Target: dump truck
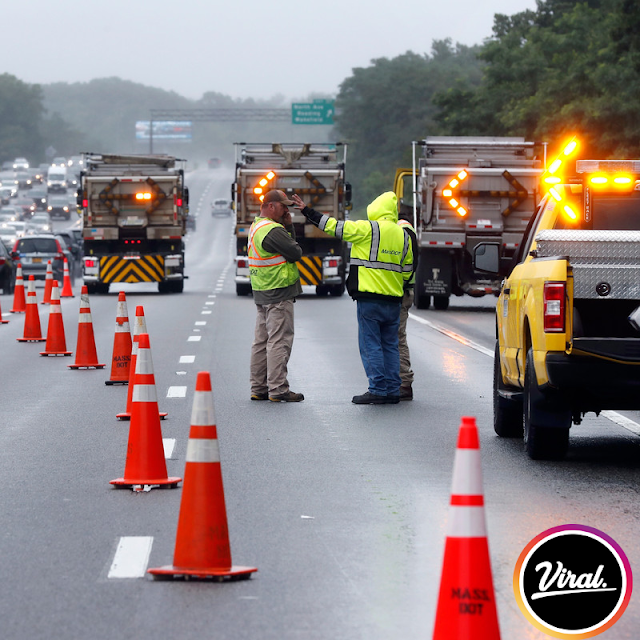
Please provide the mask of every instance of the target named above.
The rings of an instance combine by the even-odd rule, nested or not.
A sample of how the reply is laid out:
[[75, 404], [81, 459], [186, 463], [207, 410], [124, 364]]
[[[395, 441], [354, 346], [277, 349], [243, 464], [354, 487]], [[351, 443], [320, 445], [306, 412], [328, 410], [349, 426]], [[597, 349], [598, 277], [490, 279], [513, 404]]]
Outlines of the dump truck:
[[543, 198], [518, 251], [509, 264], [500, 259], [500, 246], [490, 241], [478, 245], [474, 251], [474, 266], [504, 279], [497, 305], [497, 336], [494, 365], [494, 429], [499, 436], [524, 438], [526, 452], [534, 459], [556, 459], [564, 456], [569, 444], [570, 427], [580, 424], [585, 413], [615, 410], [640, 410], [640, 160], [576, 160], [574, 172], [562, 176]]
[[499, 242], [503, 257], [511, 257], [518, 248], [527, 225], [540, 200], [539, 179], [544, 170], [546, 147], [544, 143], [528, 142], [519, 137], [462, 137], [430, 136], [414, 144], [414, 167], [396, 170], [395, 191], [398, 197], [400, 214], [414, 220], [419, 250], [415, 289], [415, 306], [420, 309], [428, 308], [432, 301], [436, 309], [447, 310], [451, 295], [480, 297], [488, 294], [499, 295], [501, 281], [474, 270], [472, 264], [473, 247], [489, 238]]
[[185, 186], [183, 161], [167, 155], [140, 155], [84, 154], [84, 169], [81, 173], [77, 200], [78, 210], [82, 217], [82, 233], [84, 245], [83, 278], [90, 292], [107, 293], [111, 284], [126, 283], [158, 283], [159, 293], [182, 292], [184, 285], [184, 238], [188, 211], [188, 190]]
[[[351, 207], [351, 187], [345, 180], [347, 145], [340, 143], [235, 143], [235, 178], [231, 192], [236, 218], [237, 253], [235, 282], [237, 295], [251, 295], [248, 256], [248, 234], [254, 218], [259, 215], [262, 196], [271, 189], [279, 189], [288, 194], [297, 193], [310, 207], [339, 220], [345, 220]], [[297, 241], [303, 250], [303, 256], [297, 264], [302, 285], [315, 286], [316, 295], [341, 296], [345, 289], [347, 258], [347, 247], [341, 240], [329, 236], [307, 221], [298, 210], [290, 208]]]

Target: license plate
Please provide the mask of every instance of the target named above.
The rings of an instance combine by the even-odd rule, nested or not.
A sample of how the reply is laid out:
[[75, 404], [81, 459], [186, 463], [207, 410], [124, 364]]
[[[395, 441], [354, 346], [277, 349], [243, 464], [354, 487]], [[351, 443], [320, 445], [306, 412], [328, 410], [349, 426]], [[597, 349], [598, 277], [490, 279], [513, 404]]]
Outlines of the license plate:
[[38, 257], [34, 257], [33, 259], [32, 257], [32, 263], [42, 263], [42, 258]]

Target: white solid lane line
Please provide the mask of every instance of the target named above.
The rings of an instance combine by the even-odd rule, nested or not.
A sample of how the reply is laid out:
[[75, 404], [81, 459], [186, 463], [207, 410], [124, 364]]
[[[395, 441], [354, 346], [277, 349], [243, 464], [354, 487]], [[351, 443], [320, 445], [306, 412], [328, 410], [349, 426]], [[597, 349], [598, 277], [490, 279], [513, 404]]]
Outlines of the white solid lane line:
[[140, 578], [145, 576], [148, 562], [153, 542], [153, 537], [145, 536], [130, 536], [120, 538], [109, 572], [107, 577], [112, 579], [116, 578]]
[[[493, 357], [495, 352], [468, 339], [461, 335], [437, 325], [429, 321], [409, 312], [409, 317], [459, 342], [488, 356]], [[599, 414], [611, 421], [634, 434], [640, 436], [640, 424], [630, 419], [615, 411], [603, 411]]]

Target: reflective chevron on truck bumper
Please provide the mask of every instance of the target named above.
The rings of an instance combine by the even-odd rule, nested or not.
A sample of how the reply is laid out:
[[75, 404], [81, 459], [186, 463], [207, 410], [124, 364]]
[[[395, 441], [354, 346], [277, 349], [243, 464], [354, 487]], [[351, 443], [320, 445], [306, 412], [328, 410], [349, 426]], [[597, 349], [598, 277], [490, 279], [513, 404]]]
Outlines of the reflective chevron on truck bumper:
[[165, 273], [164, 256], [160, 255], [146, 255], [133, 258], [129, 257], [111, 256], [104, 256], [100, 258], [100, 281], [104, 283], [124, 282], [129, 283], [152, 282], [162, 282], [165, 278]]

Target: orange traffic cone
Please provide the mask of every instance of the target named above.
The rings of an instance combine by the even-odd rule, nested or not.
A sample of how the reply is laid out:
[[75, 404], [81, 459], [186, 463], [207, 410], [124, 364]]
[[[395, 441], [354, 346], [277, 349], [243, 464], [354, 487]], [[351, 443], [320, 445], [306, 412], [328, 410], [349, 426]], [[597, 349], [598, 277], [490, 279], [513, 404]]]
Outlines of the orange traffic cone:
[[186, 576], [202, 578], [235, 579], [247, 579], [257, 568], [232, 565], [224, 493], [210, 376], [208, 372], [198, 372], [191, 418], [190, 436], [187, 448], [185, 474], [176, 537], [173, 565], [148, 570], [153, 576]]
[[41, 304], [49, 304], [51, 301], [51, 294], [53, 283], [53, 273], [51, 261], [49, 260], [47, 264], [47, 267], [45, 279], [45, 285], [43, 299]]
[[132, 347], [132, 340], [130, 330], [128, 312], [125, 293], [120, 291], [118, 300], [112, 360], [111, 375], [109, 380], [105, 381], [106, 385], [122, 384], [128, 384], [130, 375], [130, 367]]
[[49, 316], [46, 345], [45, 346], [45, 351], [39, 353], [42, 356], [58, 355], [69, 356], [73, 353], [66, 350], [66, 341], [65, 337], [63, 319], [60, 302], [60, 294], [57, 280], [54, 280], [52, 289]]
[[139, 336], [137, 357], [133, 383], [132, 409], [124, 477], [111, 481], [112, 485], [135, 487], [139, 485], [168, 485], [175, 487], [182, 479], [178, 477], [168, 477], [166, 466], [158, 408], [156, 388], [148, 334], [144, 333]]
[[101, 369], [106, 365], [98, 363], [89, 299], [87, 286], [83, 285], [81, 292], [80, 309], [75, 364], [67, 366], [72, 369], [89, 368]]
[[61, 292], [60, 297], [75, 297], [73, 293], [72, 288], [69, 270], [68, 262], [67, 258], [64, 259], [63, 278], [63, 287]]
[[2, 318], [2, 314], [1, 307], [0, 305], [0, 324], [4, 324], [9, 323], [9, 321]]
[[26, 312], [26, 305], [23, 274], [21, 263], [18, 263], [16, 273], [14, 293], [13, 306], [10, 312], [13, 313], [21, 313]]
[[[144, 333], [148, 333], [146, 323], [143, 306], [139, 305], [136, 308], [136, 313], [133, 332], [133, 336], [131, 356], [129, 371], [129, 378], [126, 411], [115, 415], [120, 420], [130, 420], [131, 416], [131, 412], [133, 388], [133, 379], [135, 372], [138, 349], [138, 340], [140, 335]], [[166, 411], [159, 413], [160, 419], [165, 419], [167, 415]]]
[[22, 338], [16, 338], [21, 342], [40, 342], [45, 340], [42, 336], [37, 301], [34, 276], [32, 274], [29, 278], [27, 296], [24, 331]]
[[479, 440], [475, 417], [463, 417], [460, 428], [454, 465], [448, 527], [433, 640], [499, 640], [500, 636], [491, 569], [485, 520]]

